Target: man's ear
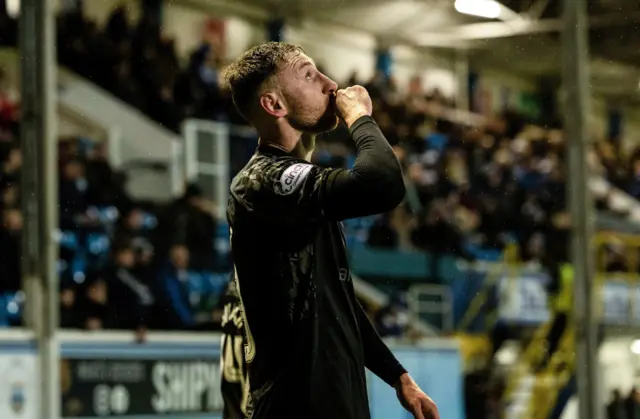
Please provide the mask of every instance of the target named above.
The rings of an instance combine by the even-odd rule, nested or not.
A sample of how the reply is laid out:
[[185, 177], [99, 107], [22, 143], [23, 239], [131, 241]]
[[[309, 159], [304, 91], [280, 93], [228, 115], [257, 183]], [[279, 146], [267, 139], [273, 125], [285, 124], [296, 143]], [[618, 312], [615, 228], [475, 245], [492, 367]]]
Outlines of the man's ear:
[[269, 114], [277, 118], [281, 118], [286, 116], [288, 112], [283, 101], [278, 94], [273, 92], [269, 92], [264, 94], [260, 96], [260, 104], [263, 109]]

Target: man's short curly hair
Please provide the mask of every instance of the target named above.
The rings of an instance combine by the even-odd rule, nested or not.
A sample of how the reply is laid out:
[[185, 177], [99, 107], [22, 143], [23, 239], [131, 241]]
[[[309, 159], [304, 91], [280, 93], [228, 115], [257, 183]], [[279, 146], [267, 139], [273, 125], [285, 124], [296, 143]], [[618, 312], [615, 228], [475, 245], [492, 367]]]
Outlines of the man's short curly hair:
[[281, 42], [269, 42], [253, 47], [244, 53], [224, 71], [224, 79], [228, 88], [230, 89], [233, 101], [239, 112], [245, 119], [249, 119], [261, 88], [266, 81], [276, 74], [281, 64], [285, 62], [291, 57], [305, 52], [301, 47]]

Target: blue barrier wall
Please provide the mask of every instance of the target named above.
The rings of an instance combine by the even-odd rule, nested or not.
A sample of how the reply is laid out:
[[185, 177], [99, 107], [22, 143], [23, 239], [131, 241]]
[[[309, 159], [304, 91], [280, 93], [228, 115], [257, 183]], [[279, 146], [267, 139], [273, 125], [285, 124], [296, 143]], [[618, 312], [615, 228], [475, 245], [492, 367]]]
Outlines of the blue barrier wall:
[[[64, 332], [61, 337], [61, 394], [64, 417], [94, 417], [107, 416], [113, 419], [148, 419], [156, 416], [165, 419], [219, 419], [222, 400], [219, 391], [219, 335], [161, 335], [151, 334], [148, 343], [141, 344], [134, 342], [130, 334], [122, 333], [87, 334]], [[463, 419], [462, 359], [455, 341], [435, 339], [423, 347], [391, 346], [394, 352], [419, 384], [438, 403], [443, 419]], [[13, 364], [26, 357], [33, 365], [29, 371], [20, 373], [19, 391], [14, 389], [15, 400], [22, 400], [29, 408], [3, 414], [2, 419], [38, 419], [36, 351], [34, 341], [23, 337], [8, 339], [13, 331], [3, 331], [0, 335], [0, 366]], [[394, 390], [369, 372], [368, 378], [372, 415], [372, 419], [404, 419], [409, 417], [397, 400]], [[68, 414], [76, 409], [77, 415]]]

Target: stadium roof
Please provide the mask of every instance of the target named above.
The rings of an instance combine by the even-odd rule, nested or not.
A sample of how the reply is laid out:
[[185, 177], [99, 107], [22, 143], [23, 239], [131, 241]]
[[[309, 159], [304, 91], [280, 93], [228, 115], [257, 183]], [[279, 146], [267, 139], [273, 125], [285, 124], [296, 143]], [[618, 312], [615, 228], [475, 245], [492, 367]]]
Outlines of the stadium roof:
[[[225, 10], [229, 13], [262, 20], [275, 12], [285, 18], [310, 21], [362, 31], [393, 44], [404, 44], [420, 49], [457, 49], [466, 51], [473, 65], [492, 66], [506, 69], [522, 75], [558, 75], [562, 64], [559, 32], [562, 28], [560, 0], [501, 0], [503, 10], [500, 20], [479, 18], [459, 13], [455, 10], [454, 0], [243, 0], [182, 0], [182, 2], [213, 11]], [[593, 80], [592, 87], [599, 94], [625, 101], [639, 101], [638, 84], [640, 77], [640, 50], [637, 46], [640, 39], [640, 3], [636, 0], [589, 0], [590, 45], [593, 58], [591, 70]]]

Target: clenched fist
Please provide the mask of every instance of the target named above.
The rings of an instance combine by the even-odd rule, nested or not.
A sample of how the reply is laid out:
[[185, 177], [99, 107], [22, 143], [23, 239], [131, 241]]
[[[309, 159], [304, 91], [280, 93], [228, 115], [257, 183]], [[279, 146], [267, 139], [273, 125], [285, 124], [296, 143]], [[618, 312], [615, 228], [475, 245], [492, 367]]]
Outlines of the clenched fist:
[[372, 101], [367, 91], [364, 87], [357, 85], [345, 89], [341, 89], [336, 92], [336, 96], [335, 103], [338, 116], [345, 121], [346, 125], [349, 127], [358, 119], [363, 116], [371, 116], [372, 112]]

